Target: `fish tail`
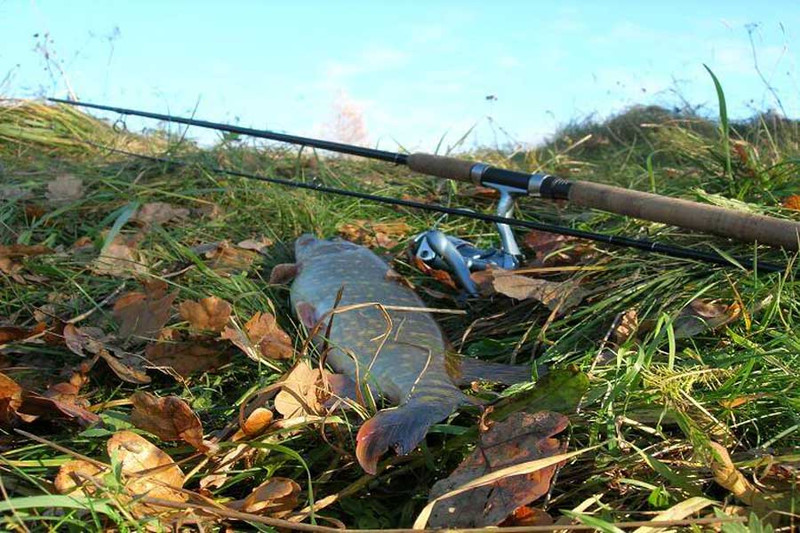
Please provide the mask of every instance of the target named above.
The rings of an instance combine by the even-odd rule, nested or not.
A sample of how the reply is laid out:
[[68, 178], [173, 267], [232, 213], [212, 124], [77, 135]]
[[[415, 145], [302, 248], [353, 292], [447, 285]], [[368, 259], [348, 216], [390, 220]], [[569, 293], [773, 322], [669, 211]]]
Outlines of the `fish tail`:
[[357, 435], [356, 456], [360, 465], [368, 474], [375, 474], [377, 470], [377, 463], [381, 456], [392, 447], [398, 455], [405, 455], [414, 449], [425, 436], [430, 426], [446, 418], [460, 403], [464, 403], [460, 392], [458, 392], [459, 397], [456, 402], [447, 402], [448, 406], [440, 405], [427, 405], [422, 402], [409, 402], [396, 407], [382, 410], [362, 425]]

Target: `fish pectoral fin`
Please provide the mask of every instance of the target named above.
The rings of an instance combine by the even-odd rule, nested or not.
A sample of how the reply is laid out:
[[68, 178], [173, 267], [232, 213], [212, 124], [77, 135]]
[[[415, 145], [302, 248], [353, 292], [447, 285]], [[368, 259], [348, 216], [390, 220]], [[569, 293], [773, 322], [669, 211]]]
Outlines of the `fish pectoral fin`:
[[379, 458], [392, 447], [398, 455], [405, 455], [414, 449], [426, 435], [430, 426], [446, 418], [450, 413], [422, 404], [405, 403], [397, 407], [382, 410], [362, 425], [357, 435], [356, 456], [360, 465], [368, 474], [376, 474]]
[[294, 279], [297, 275], [299, 271], [299, 263], [282, 263], [277, 265], [270, 271], [269, 284], [286, 284]]
[[512, 365], [482, 361], [477, 359], [454, 356], [448, 357], [447, 366], [448, 373], [454, 383], [458, 386], [466, 386], [475, 381], [488, 381], [497, 382], [507, 385], [531, 381], [531, 368], [527, 365]]

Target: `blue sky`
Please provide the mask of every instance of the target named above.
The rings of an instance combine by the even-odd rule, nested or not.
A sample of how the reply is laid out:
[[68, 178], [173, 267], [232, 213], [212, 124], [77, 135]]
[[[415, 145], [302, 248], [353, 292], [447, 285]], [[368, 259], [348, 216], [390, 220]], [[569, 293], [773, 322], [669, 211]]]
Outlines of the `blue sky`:
[[[775, 90], [787, 115], [797, 117], [800, 112], [797, 51], [800, 41], [800, 8], [796, 1], [614, 2], [504, 1], [484, 2], [406, 1], [380, 2], [154, 1], [118, 2], [0, 0], [0, 94], [17, 97], [66, 96], [65, 78], [36, 49], [46, 33], [51, 37], [46, 46], [81, 100], [186, 115], [198, 106], [196, 117], [302, 134], [332, 135], [330, 125], [342, 105], [363, 115], [368, 144], [385, 148], [432, 149], [443, 134], [451, 144], [477, 123], [469, 144], [504, 142], [536, 143], [554, 132], [559, 125], [591, 115], [606, 116], [633, 104], [678, 104], [683, 100], [716, 111], [714, 89], [701, 64], [707, 63], [723, 82], [732, 116], [747, 117], [756, 109], [778, 108], [778, 102], [756, 71], [748, 31], [750, 26], [759, 69]], [[193, 131], [190, 135], [207, 141], [210, 134]], [[133, 129], [154, 123], [127, 121]]]

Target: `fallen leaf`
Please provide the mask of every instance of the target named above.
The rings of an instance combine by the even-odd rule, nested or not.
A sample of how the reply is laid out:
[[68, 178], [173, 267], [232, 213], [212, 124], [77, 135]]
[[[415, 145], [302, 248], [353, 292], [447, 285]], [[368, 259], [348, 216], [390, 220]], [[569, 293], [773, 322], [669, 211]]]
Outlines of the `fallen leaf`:
[[323, 410], [325, 392], [322, 371], [318, 368], [312, 368], [308, 361], [302, 360], [290, 372], [282, 384], [282, 389], [275, 398], [274, 404], [275, 410], [287, 419], [306, 414], [320, 414]]
[[217, 273], [226, 276], [228, 276], [249, 270], [255, 260], [261, 255], [251, 250], [242, 249], [231, 245], [226, 241], [222, 241], [213, 248], [204, 254], [208, 260], [208, 266]]
[[679, 313], [673, 322], [673, 328], [676, 339], [690, 338], [709, 330], [713, 330], [736, 320], [741, 314], [741, 306], [736, 303], [730, 305], [699, 299], [695, 299]]
[[249, 415], [241, 426], [241, 430], [246, 436], [251, 437], [256, 436], [264, 431], [271, 423], [274, 417], [273, 413], [270, 410], [263, 407], [258, 407]]
[[144, 283], [144, 292], [129, 292], [121, 296], [116, 302], [113, 309], [113, 316], [120, 323], [119, 336], [125, 338], [135, 337], [141, 339], [155, 339], [170, 317], [172, 303], [178, 295], [177, 291], [167, 294], [167, 284], [159, 280]]
[[298, 265], [295, 263], [283, 263], [277, 265], [270, 271], [269, 284], [286, 284], [295, 278], [298, 272]]
[[471, 278], [478, 286], [481, 293], [488, 296], [497, 293], [519, 300], [533, 299], [540, 302], [552, 310], [558, 308], [561, 313], [566, 312], [579, 304], [585, 296], [585, 291], [572, 281], [556, 282], [523, 276], [501, 269], [486, 269], [488, 270], [472, 272]]
[[452, 277], [447, 271], [435, 269], [426, 264], [423, 260], [413, 254], [412, 258], [414, 265], [421, 271], [426, 274], [443, 283], [453, 289], [457, 289], [457, 286]]
[[638, 331], [638, 315], [636, 309], [629, 309], [620, 316], [619, 321], [612, 331], [611, 336], [611, 341], [618, 346], [623, 344], [633, 336]]
[[130, 397], [133, 407], [131, 415], [131, 422], [134, 426], [154, 434], [164, 441], [172, 441], [181, 440], [186, 442], [202, 452], [208, 451], [209, 447], [203, 440], [203, 431], [202, 424], [199, 418], [183, 400], [176, 396], [168, 396], [159, 398], [145, 391], [139, 391]]
[[83, 197], [84, 193], [83, 181], [81, 179], [69, 174], [64, 174], [59, 176], [48, 184], [45, 196], [50, 203], [63, 204], [75, 201]]
[[136, 384], [145, 384], [151, 381], [142, 368], [144, 360], [106, 343], [106, 339], [101, 330], [93, 331], [97, 328], [80, 328], [68, 323], [64, 328], [64, 341], [68, 348], [78, 355], [86, 357], [90, 354], [95, 355], [104, 360], [113, 372], [124, 381]]
[[153, 224], [162, 225], [174, 220], [179, 220], [188, 218], [190, 214], [189, 209], [174, 206], [165, 202], [154, 202], [147, 203], [138, 208], [132, 216], [130, 220], [143, 225], [151, 225]]
[[259, 361], [262, 357], [275, 360], [289, 359], [294, 356], [293, 344], [290, 336], [280, 328], [274, 316], [268, 312], [264, 313], [258, 312], [245, 324], [243, 329], [225, 327], [219, 338], [229, 340], [252, 359]]
[[[462, 462], [448, 478], [439, 481], [431, 488], [430, 501], [474, 480], [497, 470], [539, 459], [564, 453], [567, 445], [552, 437], [565, 429], [568, 424], [568, 418], [558, 413], [543, 411], [534, 414], [516, 412], [503, 422], [494, 423], [487, 432], [482, 434], [476, 450]], [[484, 527], [498, 524], [507, 518], [512, 512], [547, 493], [556, 467], [552, 466], [531, 473], [505, 477], [493, 483], [470, 490], [438, 502], [435, 506], [429, 520], [430, 528], [447, 527], [451, 528]]]
[[88, 426], [99, 421], [99, 417], [76, 404], [62, 401], [57, 398], [44, 396], [34, 392], [26, 390], [10, 377], [0, 373], [0, 424], [10, 426], [20, 421], [25, 422], [32, 422], [39, 418], [54, 419], [74, 421], [84, 426]]
[[179, 311], [182, 318], [187, 321], [194, 332], [199, 333], [206, 331], [211, 331], [217, 333], [223, 330], [229, 320], [232, 310], [231, 305], [224, 300], [215, 296], [211, 296], [202, 299], [198, 302], [192, 301], [183, 301], [179, 306]]
[[235, 468], [236, 464], [242, 460], [251, 458], [258, 450], [257, 448], [241, 444], [229, 450], [224, 456], [216, 460], [217, 465], [210, 473], [199, 480], [199, 486], [202, 491], [208, 491], [220, 488], [224, 485], [228, 478], [228, 473]]
[[95, 494], [98, 489], [98, 485], [102, 485], [101, 475], [108, 470], [94, 463], [82, 459], [78, 459], [62, 464], [54, 480], [54, 486], [57, 492], [61, 494], [68, 494], [78, 491], [87, 496]]
[[273, 477], [255, 488], [245, 499], [232, 502], [227, 505], [237, 511], [280, 517], [288, 515], [297, 505], [301, 486], [291, 479], [279, 477]]
[[791, 195], [784, 199], [782, 203], [784, 208], [796, 210], [800, 210], [800, 195]]
[[774, 509], [777, 502], [771, 501], [752, 484], [735, 466], [726, 448], [720, 444], [713, 441], [709, 442], [710, 450], [708, 462], [715, 482], [730, 492], [738, 499], [754, 508], [759, 515], [763, 515]]
[[43, 332], [46, 328], [46, 323], [40, 322], [35, 327], [30, 329], [14, 326], [8, 326], [0, 327], [0, 345], [12, 342], [23, 340]]
[[23, 262], [26, 257], [42, 255], [53, 253], [53, 250], [43, 245], [27, 245], [15, 244], [13, 245], [6, 245], [0, 246], [0, 271], [8, 275], [18, 283], [25, 284], [25, 279], [19, 274], [23, 268]]
[[258, 239], [247, 239], [239, 242], [237, 245], [240, 248], [248, 250], [252, 250], [263, 254], [265, 250], [274, 244], [273, 240], [263, 236]]
[[23, 394], [23, 402], [19, 412], [32, 417], [63, 420], [74, 422], [84, 427], [90, 426], [100, 421], [100, 417], [96, 414], [88, 410], [76, 402], [65, 401], [55, 397], [51, 397], [40, 395], [36, 393], [25, 391]]
[[348, 240], [371, 247], [378, 246], [382, 248], [395, 248], [398, 244], [397, 239], [402, 239], [413, 230], [406, 222], [402, 221], [375, 222], [368, 220], [354, 220], [353, 222], [341, 225], [337, 229], [338, 233]]
[[551, 266], [562, 265], [573, 265], [594, 254], [594, 250], [589, 242], [578, 238], [536, 230], [530, 230], [522, 239], [523, 246], [535, 252], [534, 264]]
[[[181, 489], [185, 480], [182, 472], [169, 455], [141, 436], [128, 430], [115, 433], [107, 443], [108, 454], [120, 463], [123, 476], [125, 489], [134, 497], [143, 496], [180, 502], [186, 501], [188, 497]], [[151, 516], [156, 510], [163, 511], [163, 508], [153, 508], [141, 503], [133, 503], [131, 509], [135, 516]]]
[[172, 330], [166, 329], [161, 332], [159, 342], [146, 346], [145, 351], [145, 356], [149, 364], [156, 368], [161, 369], [169, 373], [174, 372], [178, 376], [185, 379], [197, 372], [205, 372], [223, 365], [230, 359], [228, 352], [222, 343], [189, 341], [183, 339], [179, 332]]
[[18, 411], [22, 403], [22, 397], [23, 389], [15, 381], [4, 374], [0, 373], [0, 424], [8, 426], [14, 424], [18, 418]]
[[147, 267], [137, 247], [141, 236], [137, 235], [130, 237], [117, 235], [91, 264], [90, 269], [94, 274], [105, 275], [123, 278], [129, 278], [137, 276], [142, 276], [147, 273]]
[[554, 522], [552, 516], [542, 509], [538, 508], [533, 508], [526, 506], [521, 506], [513, 511], [509, 517], [499, 524], [499, 528], [508, 527], [537, 526], [551, 526]]
[[33, 194], [28, 190], [18, 186], [11, 186], [5, 185], [0, 191], [0, 200], [23, 200], [28, 199], [33, 197]]

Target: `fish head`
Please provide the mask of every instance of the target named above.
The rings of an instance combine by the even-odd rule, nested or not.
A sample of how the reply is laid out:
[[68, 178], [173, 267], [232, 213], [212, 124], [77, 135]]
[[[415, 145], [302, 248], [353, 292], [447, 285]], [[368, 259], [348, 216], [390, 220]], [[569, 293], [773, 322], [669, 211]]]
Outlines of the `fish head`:
[[295, 258], [298, 263], [302, 263], [314, 258], [325, 255], [332, 254], [359, 248], [359, 246], [355, 244], [340, 238], [326, 239], [320, 239], [312, 234], [307, 233], [298, 237], [295, 243]]

